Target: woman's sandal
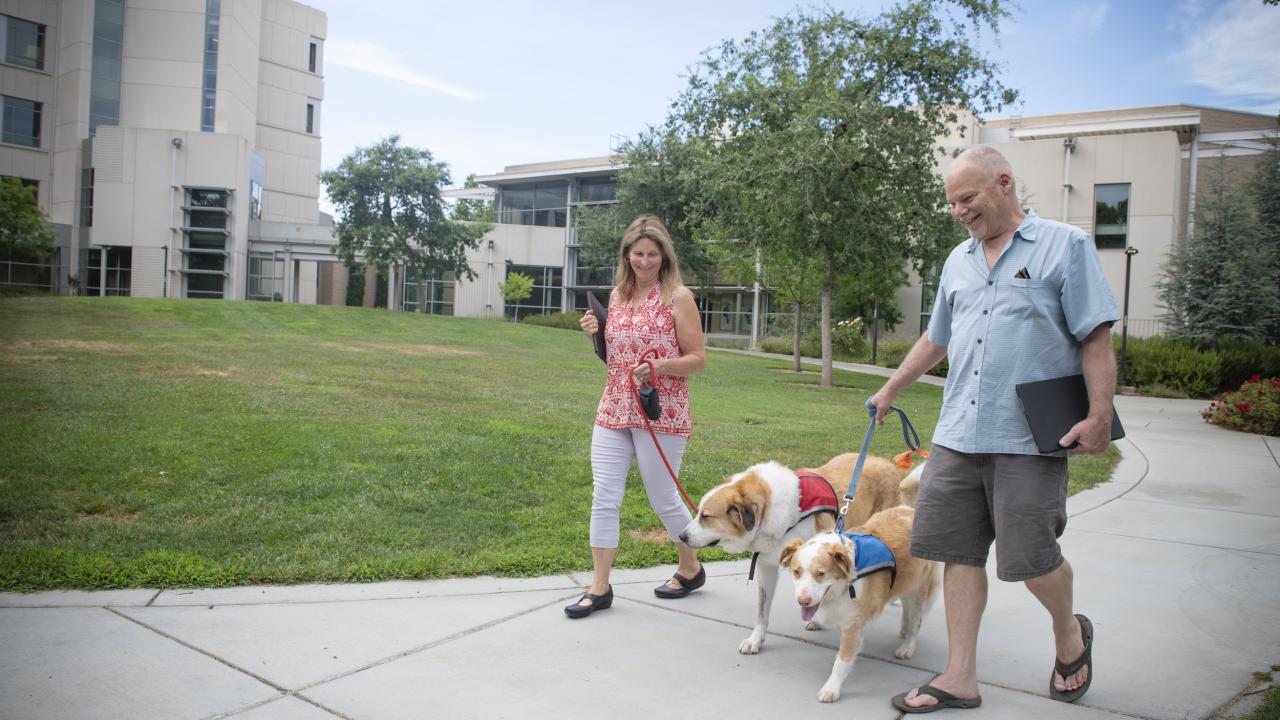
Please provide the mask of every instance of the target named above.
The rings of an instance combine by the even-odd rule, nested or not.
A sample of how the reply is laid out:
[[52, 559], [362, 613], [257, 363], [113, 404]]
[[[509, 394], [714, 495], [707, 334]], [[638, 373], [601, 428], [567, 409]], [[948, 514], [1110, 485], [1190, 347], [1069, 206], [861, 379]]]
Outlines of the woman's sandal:
[[[564, 611], [567, 616], [574, 619], [583, 618], [588, 616], [597, 610], [603, 610], [611, 607], [614, 596], [611, 585], [603, 595], [598, 595], [586, 593], [576, 602], [565, 607]], [[580, 604], [583, 599], [591, 600], [591, 605], [584, 605]]]
[[704, 585], [706, 580], [705, 567], [700, 565], [698, 573], [692, 579], [686, 579], [677, 573], [673, 575], [673, 579], [677, 581], [680, 587], [674, 588], [665, 583], [654, 589], [655, 596], [665, 599], [675, 599], [682, 598]]

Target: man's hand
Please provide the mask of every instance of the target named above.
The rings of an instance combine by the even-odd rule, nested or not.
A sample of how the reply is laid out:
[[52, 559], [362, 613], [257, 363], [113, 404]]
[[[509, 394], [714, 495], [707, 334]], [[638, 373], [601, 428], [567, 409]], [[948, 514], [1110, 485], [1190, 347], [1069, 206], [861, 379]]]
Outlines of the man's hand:
[[874, 421], [878, 424], [883, 424], [884, 418], [890, 410], [896, 393], [891, 393], [887, 391], [887, 387], [884, 387], [868, 400], [875, 406], [876, 410]]
[[1069, 448], [1073, 443], [1079, 442], [1078, 447], [1072, 448], [1074, 452], [1085, 454], [1095, 454], [1105, 451], [1110, 443], [1110, 434], [1111, 420], [1098, 417], [1090, 416], [1073, 426], [1069, 432], [1058, 442], [1062, 448]]

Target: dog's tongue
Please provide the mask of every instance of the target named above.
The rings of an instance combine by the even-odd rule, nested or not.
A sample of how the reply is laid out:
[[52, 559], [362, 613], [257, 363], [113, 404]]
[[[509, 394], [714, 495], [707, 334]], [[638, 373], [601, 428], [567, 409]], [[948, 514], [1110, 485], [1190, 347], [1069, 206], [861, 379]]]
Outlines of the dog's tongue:
[[801, 619], [806, 622], [812, 621], [818, 609], [818, 606], [801, 606], [800, 611]]

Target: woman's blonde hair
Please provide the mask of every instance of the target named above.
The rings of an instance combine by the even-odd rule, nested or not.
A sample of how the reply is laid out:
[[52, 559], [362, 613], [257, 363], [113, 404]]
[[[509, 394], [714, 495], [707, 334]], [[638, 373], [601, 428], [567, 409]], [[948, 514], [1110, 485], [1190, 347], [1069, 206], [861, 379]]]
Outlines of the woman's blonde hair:
[[650, 214], [643, 214], [638, 216], [629, 224], [624, 233], [619, 252], [619, 259], [615, 277], [615, 285], [624, 301], [632, 297], [636, 289], [636, 279], [628, 258], [630, 252], [635, 243], [646, 237], [657, 245], [662, 256], [662, 263], [659, 270], [658, 279], [664, 304], [669, 304], [675, 288], [683, 284], [673, 243], [667, 229], [657, 216]]

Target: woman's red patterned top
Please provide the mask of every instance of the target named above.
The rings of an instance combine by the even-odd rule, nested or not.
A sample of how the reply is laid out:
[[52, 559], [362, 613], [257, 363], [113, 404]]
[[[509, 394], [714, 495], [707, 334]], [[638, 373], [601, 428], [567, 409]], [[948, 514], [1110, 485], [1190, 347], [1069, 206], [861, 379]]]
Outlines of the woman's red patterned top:
[[[677, 341], [675, 320], [671, 306], [663, 303], [660, 286], [654, 286], [638, 307], [611, 302], [604, 331], [608, 355], [607, 381], [597, 410], [596, 425], [610, 429], [645, 428], [644, 417], [639, 410], [630, 380], [631, 370], [645, 351], [656, 348], [658, 358], [679, 358], [682, 354]], [[688, 381], [684, 376], [657, 375], [655, 382], [662, 409], [660, 419], [652, 422], [654, 431], [687, 437], [691, 436], [691, 426]]]

